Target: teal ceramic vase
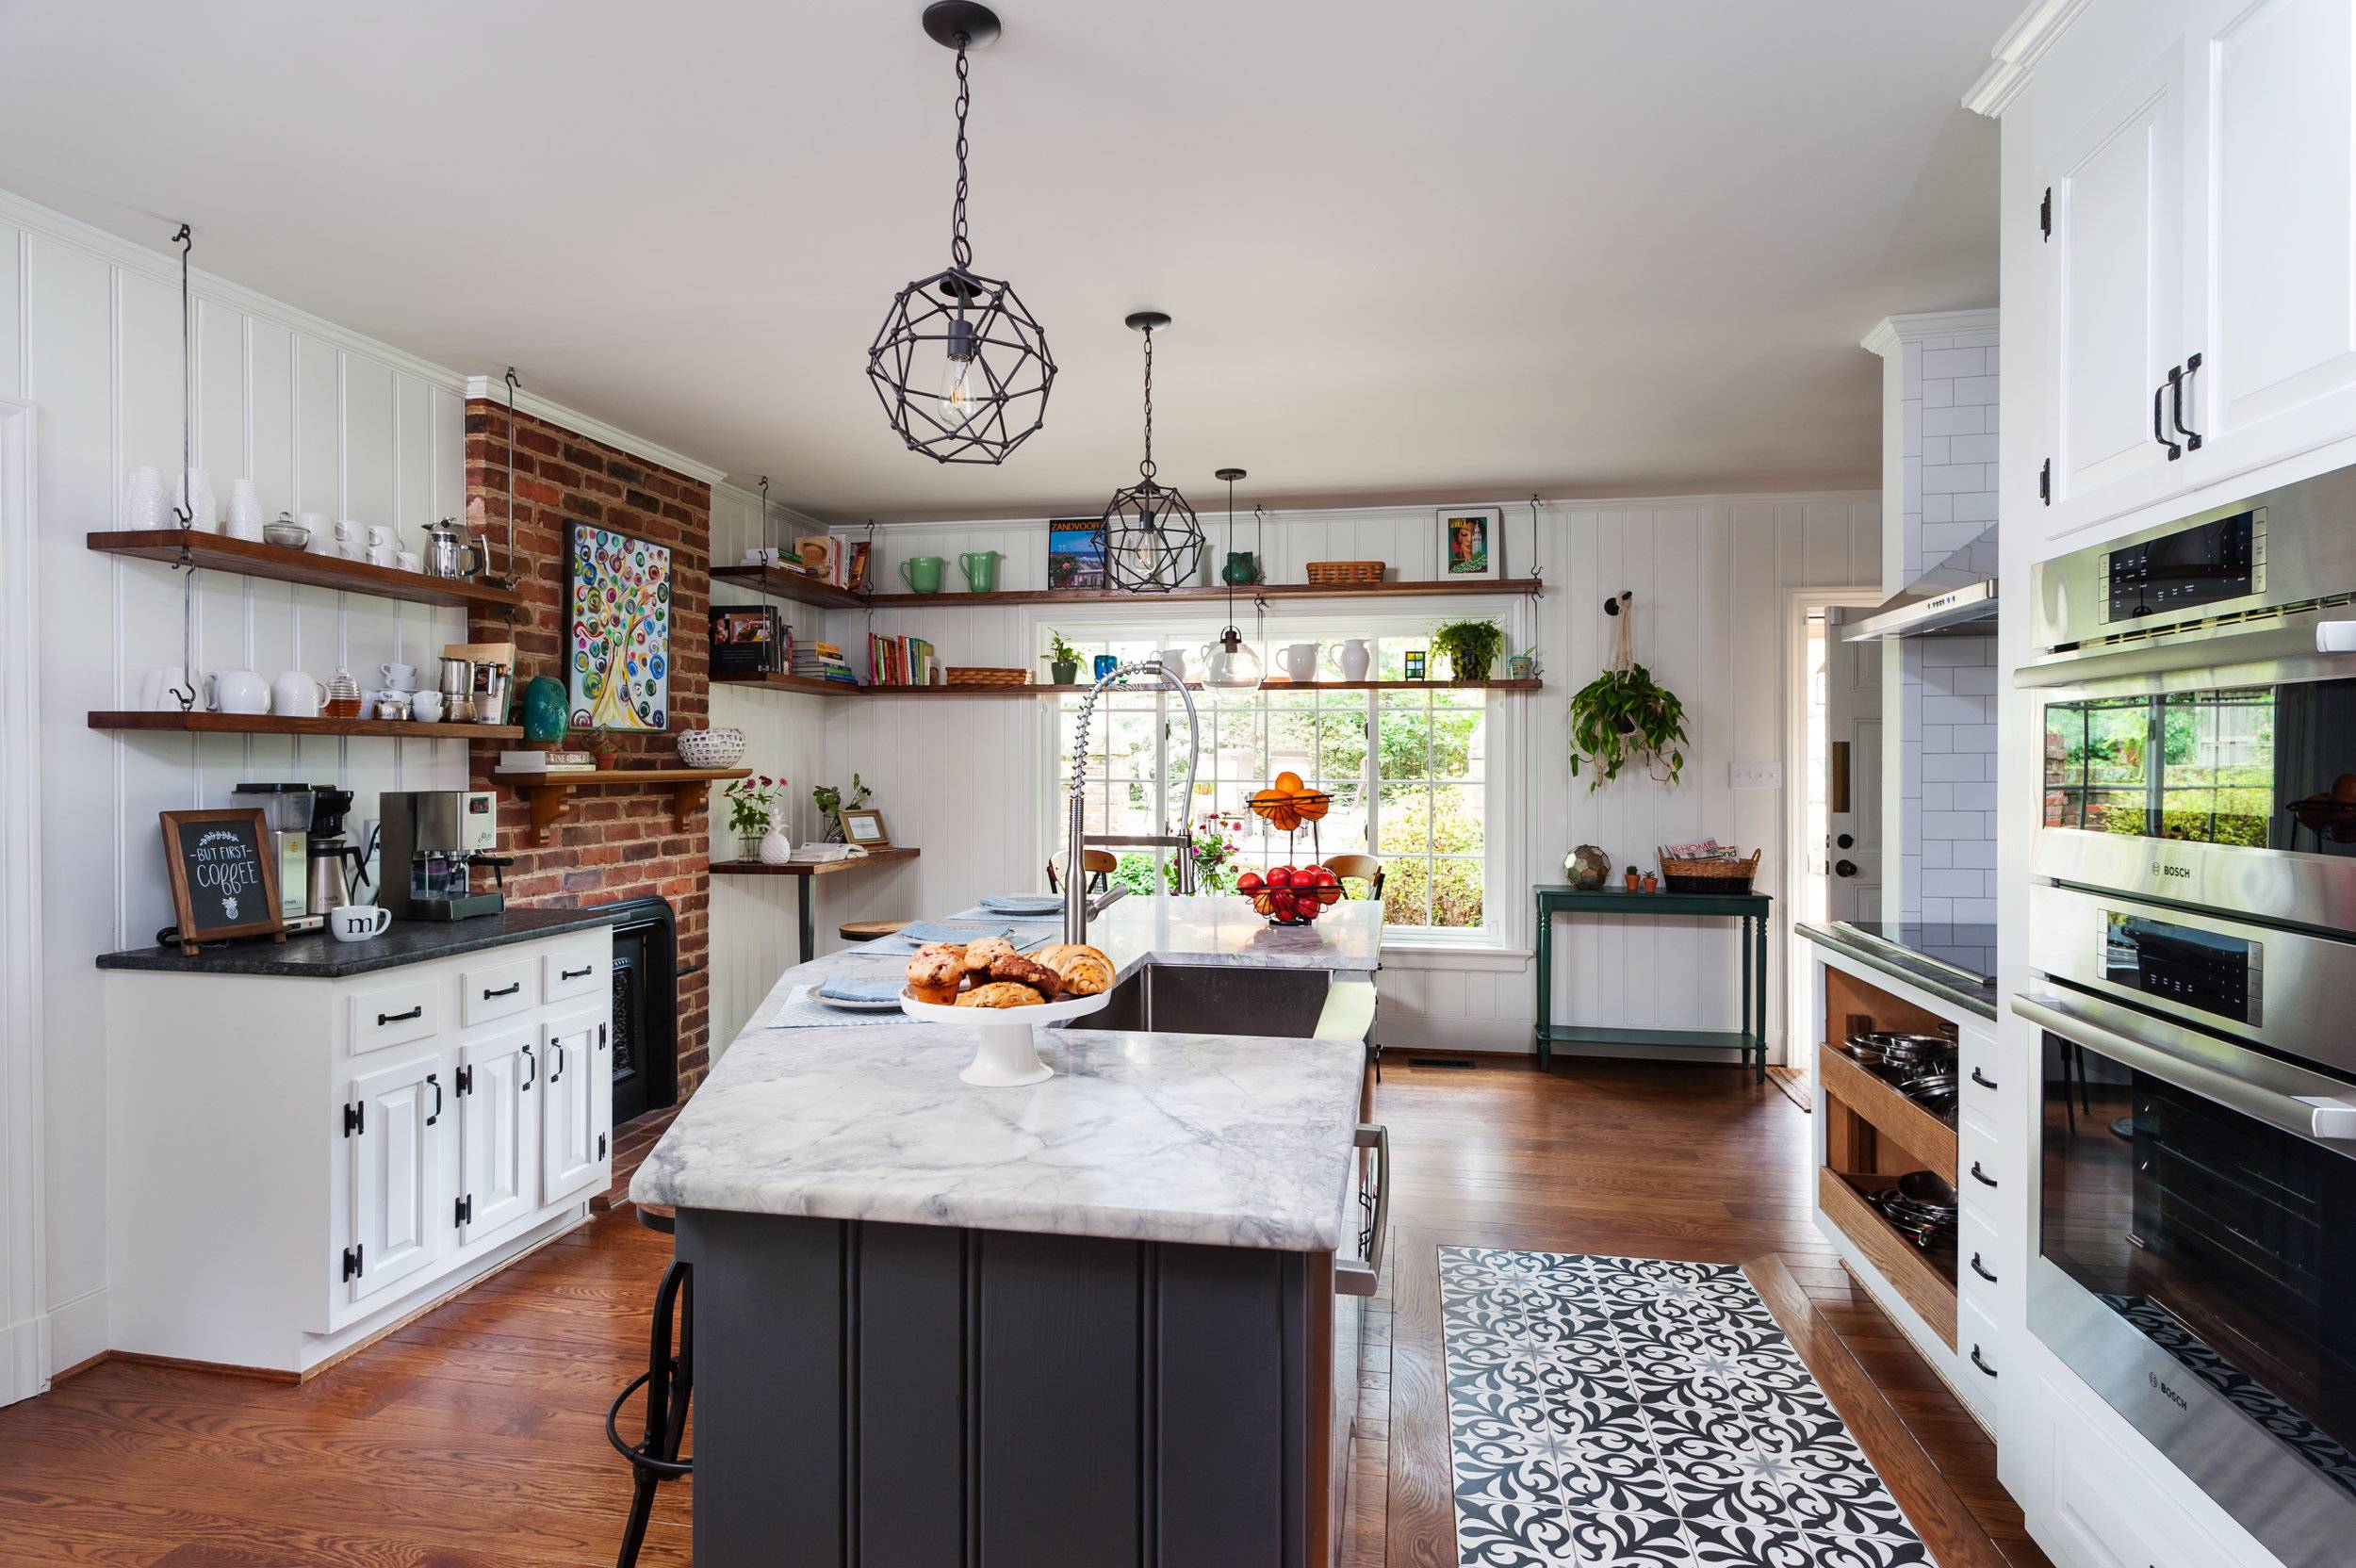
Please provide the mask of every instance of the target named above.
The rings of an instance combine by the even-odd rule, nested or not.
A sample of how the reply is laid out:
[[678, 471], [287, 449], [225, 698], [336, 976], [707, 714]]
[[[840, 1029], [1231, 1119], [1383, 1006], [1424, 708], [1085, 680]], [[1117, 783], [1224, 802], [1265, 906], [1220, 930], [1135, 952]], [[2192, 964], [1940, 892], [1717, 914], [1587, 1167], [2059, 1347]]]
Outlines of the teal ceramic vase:
[[567, 701], [564, 684], [549, 676], [537, 676], [528, 682], [523, 695], [522, 719], [526, 741], [531, 743], [551, 745], [563, 742], [568, 727]]

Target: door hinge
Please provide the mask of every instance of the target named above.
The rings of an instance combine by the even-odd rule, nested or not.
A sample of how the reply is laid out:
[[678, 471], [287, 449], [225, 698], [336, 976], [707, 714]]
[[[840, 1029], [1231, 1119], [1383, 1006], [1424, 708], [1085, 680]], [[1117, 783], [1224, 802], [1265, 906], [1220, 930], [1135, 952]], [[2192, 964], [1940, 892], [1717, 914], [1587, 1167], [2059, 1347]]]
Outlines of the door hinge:
[[365, 1102], [346, 1104], [342, 1112], [342, 1131], [345, 1137], [365, 1133]]
[[358, 1244], [344, 1250], [342, 1256], [342, 1279], [348, 1282], [360, 1276], [363, 1271], [363, 1248]]
[[608, 1041], [608, 1025], [601, 1023], [598, 1029], [598, 1048], [601, 1050], [606, 1048]]
[[473, 1073], [471, 1066], [462, 1066], [455, 1074], [453, 1093], [460, 1095], [471, 1094], [473, 1086]]
[[2045, 188], [2039, 206], [2038, 215], [2041, 233], [2044, 239], [2050, 241], [2053, 230], [2053, 191], [2050, 186]]
[[601, 1159], [606, 1156], [608, 1142], [608, 1135], [600, 1133], [597, 1139], [597, 1157]]
[[2052, 502], [2052, 461], [2049, 456], [2041, 465], [2038, 480], [2037, 493], [2043, 504], [2050, 506]]
[[458, 1198], [455, 1201], [455, 1223], [462, 1225], [472, 1223], [472, 1210], [471, 1194]]

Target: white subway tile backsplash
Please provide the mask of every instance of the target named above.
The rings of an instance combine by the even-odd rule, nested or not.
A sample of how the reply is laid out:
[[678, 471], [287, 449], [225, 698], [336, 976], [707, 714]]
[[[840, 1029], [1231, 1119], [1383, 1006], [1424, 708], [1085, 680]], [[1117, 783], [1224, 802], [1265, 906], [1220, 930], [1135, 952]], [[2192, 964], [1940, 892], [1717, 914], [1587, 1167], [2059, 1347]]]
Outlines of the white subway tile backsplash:
[[1950, 781], [1934, 781], [1924, 778], [1920, 787], [1919, 793], [1924, 812], [1949, 812], [1958, 808], [1954, 792], [1956, 785]]
[[[1994, 375], [1975, 377], [1959, 377], [1947, 384], [1953, 387], [1953, 401], [1959, 404], [1995, 404], [1998, 400], [1998, 380]], [[1925, 386], [1925, 402], [1928, 403], [1928, 387], [1936, 383], [1928, 383]]]
[[1939, 839], [1951, 841], [1979, 838], [1987, 832], [1988, 818], [1985, 813], [1974, 811], [1944, 811], [1937, 812], [1925, 810], [1922, 818], [1922, 829], [1924, 840]]
[[1948, 436], [1984, 433], [1988, 431], [1990, 410], [1975, 405], [1922, 410], [1922, 432], [1925, 436]]
[[1966, 464], [1921, 465], [1922, 494], [1977, 492], [1988, 488], [1986, 466], [1977, 462]]
[[1940, 786], [1951, 791], [1955, 808], [1993, 812], [1997, 808], [1997, 784], [1991, 780], [1975, 781], [1955, 781]]
[[1989, 665], [1955, 668], [1951, 673], [1950, 690], [1959, 694], [1994, 695], [1999, 690], [1999, 671]]
[[1926, 868], [1923, 876], [1922, 890], [1925, 897], [1964, 898], [1978, 898], [1987, 894], [1986, 874], [1976, 870], [1946, 870]]
[[1955, 726], [1950, 729], [1947, 749], [1994, 755], [1997, 744], [1997, 727], [1993, 724], [1974, 726]]
[[1992, 464], [1998, 461], [1997, 437], [1993, 434], [1958, 435], [1947, 437], [1951, 461]]
[[1920, 862], [1925, 871], [1949, 869], [1953, 864], [1953, 853], [1955, 846], [1953, 841], [1936, 840], [1924, 840]]
[[1947, 782], [1961, 780], [1977, 781], [1987, 776], [1986, 760], [1977, 754], [1950, 752], [1922, 756], [1923, 777], [1926, 783], [1933, 780]]
[[1919, 432], [1913, 433], [1908, 445], [1916, 448], [1926, 466], [1943, 466], [1956, 461], [1984, 462], [1989, 459], [1976, 455], [1958, 455], [1952, 452], [1954, 437], [1922, 435]]
[[1943, 380], [1922, 384], [1919, 390], [1909, 393], [1910, 398], [1919, 400], [1926, 414], [1933, 409], [1953, 406], [1955, 401], [1954, 391], [1955, 382]]
[[1993, 839], [1945, 841], [1952, 853], [1953, 862], [1956, 867], [1969, 867], [1985, 870], [1992, 874], [1996, 866], [1996, 845]]
[[1989, 699], [1977, 696], [1955, 696], [1940, 694], [1926, 684], [1922, 704], [1925, 726], [1977, 726], [1988, 724], [1992, 718], [1992, 705]]
[[1982, 899], [1957, 900], [1952, 905], [1949, 919], [1955, 923], [1993, 924], [1997, 920], [1997, 902], [1993, 896]]
[[1990, 490], [1977, 493], [1958, 494], [1954, 497], [1954, 509], [1955, 520], [1985, 524], [1996, 520], [1998, 514], [1998, 492]]
[[1922, 374], [1926, 382], [1935, 378], [1982, 377], [1988, 372], [1988, 352], [1979, 349], [1927, 350], [1922, 354]]
[[1922, 652], [1922, 662], [1925, 670], [1945, 667], [1992, 665], [1995, 658], [1993, 638], [1958, 635], [1925, 639], [1916, 644]]
[[1953, 727], [1942, 725], [1932, 725], [1926, 724], [1922, 726], [1919, 743], [1925, 757], [1954, 751]]
[[1955, 920], [1952, 901], [1945, 899], [1922, 898], [1918, 905], [1921, 919], [1931, 923], [1952, 923]]

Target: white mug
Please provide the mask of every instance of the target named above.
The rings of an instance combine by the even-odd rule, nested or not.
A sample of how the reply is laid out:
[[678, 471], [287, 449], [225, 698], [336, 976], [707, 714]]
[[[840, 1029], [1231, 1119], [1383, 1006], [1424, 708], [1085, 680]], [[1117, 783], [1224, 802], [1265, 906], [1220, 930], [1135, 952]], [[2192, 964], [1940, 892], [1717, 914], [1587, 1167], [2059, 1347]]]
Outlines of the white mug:
[[389, 568], [394, 565], [397, 552], [390, 543], [367, 547], [366, 555], [370, 564], [383, 567]]
[[291, 717], [317, 717], [326, 697], [326, 687], [303, 671], [292, 671], [280, 676], [271, 687], [271, 710], [280, 715]]
[[418, 573], [421, 569], [421, 557], [416, 552], [402, 550], [396, 553], [395, 564], [399, 570], [411, 573]]
[[296, 521], [310, 531], [306, 549], [312, 553], [334, 554], [333, 522], [326, 514], [316, 512], [299, 513]]
[[346, 542], [357, 540], [362, 536], [362, 525], [352, 519], [339, 519], [333, 524], [334, 536], [339, 541]]
[[327, 926], [332, 937], [338, 941], [352, 942], [368, 940], [383, 934], [390, 925], [392, 917], [388, 909], [377, 905], [347, 905], [327, 911]]
[[371, 525], [367, 528], [367, 542], [372, 547], [387, 547], [397, 548], [399, 541], [395, 530], [389, 525]]
[[223, 713], [258, 715], [270, 712], [270, 690], [259, 674], [249, 669], [224, 669], [206, 676], [207, 708]]
[[440, 692], [433, 690], [420, 690], [411, 696], [411, 716], [416, 722], [434, 723], [442, 721], [444, 697]]
[[142, 706], [147, 710], [169, 711], [184, 711], [183, 695], [193, 705], [198, 692], [183, 667], [156, 667], [148, 673], [142, 690]]
[[379, 672], [387, 689], [398, 694], [416, 690], [416, 669], [412, 664], [397, 662], [380, 663]]

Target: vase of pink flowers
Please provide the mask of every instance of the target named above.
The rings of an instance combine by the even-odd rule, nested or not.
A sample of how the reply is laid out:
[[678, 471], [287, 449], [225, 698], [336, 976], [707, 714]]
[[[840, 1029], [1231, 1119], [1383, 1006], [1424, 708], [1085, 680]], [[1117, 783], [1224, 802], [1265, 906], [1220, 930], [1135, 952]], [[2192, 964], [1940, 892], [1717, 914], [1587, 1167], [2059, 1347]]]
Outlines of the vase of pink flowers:
[[777, 804], [787, 781], [765, 775], [754, 775], [729, 782], [723, 791], [728, 807], [730, 830], [737, 836], [740, 859], [766, 859], [766, 840], [774, 837], [784, 841], [784, 855], [790, 855], [791, 841], [777, 822]]

